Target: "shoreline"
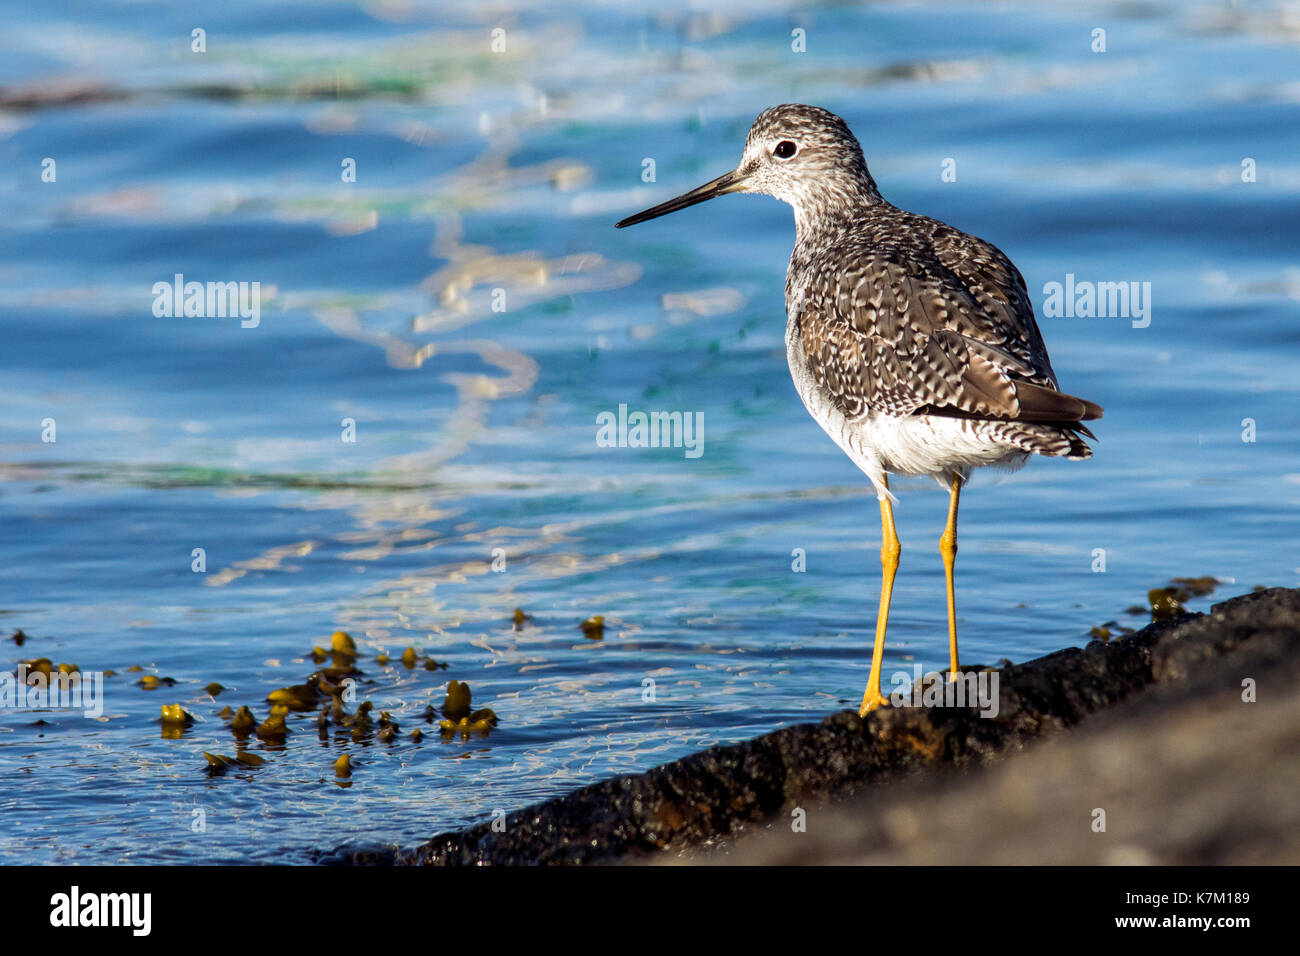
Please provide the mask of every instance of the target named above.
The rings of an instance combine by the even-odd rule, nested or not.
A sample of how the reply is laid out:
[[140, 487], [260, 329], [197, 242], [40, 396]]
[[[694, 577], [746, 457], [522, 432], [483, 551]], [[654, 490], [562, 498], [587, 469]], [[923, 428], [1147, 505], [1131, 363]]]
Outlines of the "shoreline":
[[[819, 723], [792, 725], [737, 744], [717, 746], [641, 773], [602, 781], [509, 814], [500, 833], [489, 822], [435, 836], [416, 848], [347, 845], [317, 855], [316, 862], [329, 865], [502, 865], [703, 862], [738, 854], [734, 862], [768, 862], [794, 855], [796, 862], [824, 862], [852, 842], [852, 818], [841, 819], [837, 840], [810, 840], [789, 825], [792, 813], [833, 815], [838, 807], [899, 789], [891, 785], [955, 791], [979, 784], [977, 768], [1014, 768], [1043, 741], [1072, 738], [1071, 730], [1105, 712], [1138, 711], [1110, 732], [1150, 741], [1142, 729], [1205, 695], [1235, 700], [1245, 679], [1264, 687], [1276, 698], [1279, 688], [1298, 686], [1300, 651], [1300, 589], [1273, 588], [1223, 600], [1204, 613], [1186, 613], [1151, 624], [1125, 637], [1065, 649], [1000, 670], [997, 716], [980, 717], [978, 708], [882, 708], [861, 719], [854, 710], [832, 713]], [[1234, 733], [1250, 736], [1266, 711], [1242, 711]], [[787, 841], [761, 848], [766, 833]], [[1177, 744], [1177, 726], [1172, 725], [1170, 746]]]

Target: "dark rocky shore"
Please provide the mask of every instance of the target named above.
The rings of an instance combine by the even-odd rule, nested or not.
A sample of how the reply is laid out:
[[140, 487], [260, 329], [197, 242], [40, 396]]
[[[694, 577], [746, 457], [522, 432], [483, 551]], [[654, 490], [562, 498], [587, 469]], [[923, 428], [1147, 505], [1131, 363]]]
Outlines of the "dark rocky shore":
[[975, 708], [882, 708], [862, 719], [854, 712], [835, 713], [818, 724], [792, 726], [743, 743], [713, 748], [641, 774], [605, 781], [512, 814], [503, 833], [486, 823], [458, 833], [441, 834], [413, 849], [342, 847], [319, 858], [328, 864], [564, 864], [625, 862], [916, 863], [1283, 863], [1300, 858], [1300, 591], [1277, 588], [1228, 599], [1203, 614], [1182, 614], [1119, 639], [1061, 651], [999, 672], [998, 714], [983, 718]]

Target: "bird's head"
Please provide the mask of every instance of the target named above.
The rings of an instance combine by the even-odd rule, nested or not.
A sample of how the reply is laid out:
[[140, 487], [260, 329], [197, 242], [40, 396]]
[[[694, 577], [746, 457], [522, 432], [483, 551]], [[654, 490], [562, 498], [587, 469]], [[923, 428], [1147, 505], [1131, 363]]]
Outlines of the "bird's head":
[[728, 193], [745, 192], [770, 195], [793, 206], [797, 221], [827, 213], [838, 207], [851, 207], [879, 199], [879, 194], [869, 173], [858, 141], [840, 117], [819, 107], [790, 103], [763, 111], [749, 130], [742, 159], [735, 169], [694, 190], [616, 223], [619, 228], [649, 220]]

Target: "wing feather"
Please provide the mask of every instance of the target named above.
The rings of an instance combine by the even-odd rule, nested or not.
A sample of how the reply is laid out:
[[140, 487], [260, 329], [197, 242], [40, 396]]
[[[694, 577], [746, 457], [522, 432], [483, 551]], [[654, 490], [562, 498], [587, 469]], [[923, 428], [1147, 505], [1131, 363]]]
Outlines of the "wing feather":
[[1059, 392], [1022, 275], [1002, 252], [992, 245], [939, 222], [891, 208], [888, 223], [878, 216], [841, 234], [841, 240], [791, 271], [788, 298], [797, 283], [802, 307], [794, 320], [809, 372], [844, 415], [855, 420], [875, 411], [889, 415], [932, 414], [996, 421], [1070, 424], [1101, 417], [1100, 406]]

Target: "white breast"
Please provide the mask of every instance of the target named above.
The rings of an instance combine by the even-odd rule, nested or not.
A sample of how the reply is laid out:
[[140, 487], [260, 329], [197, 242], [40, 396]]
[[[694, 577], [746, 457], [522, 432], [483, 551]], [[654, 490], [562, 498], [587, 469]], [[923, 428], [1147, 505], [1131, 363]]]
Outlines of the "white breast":
[[967, 474], [971, 468], [991, 466], [1014, 469], [1024, 465], [1029, 453], [983, 434], [977, 422], [940, 416], [919, 415], [895, 417], [870, 412], [860, 419], [849, 420], [834, 406], [807, 369], [802, 348], [791, 323], [787, 325], [786, 342], [789, 367], [798, 393], [812, 417], [873, 483], [879, 495], [886, 495], [885, 474], [934, 477], [946, 489], [955, 473]]

